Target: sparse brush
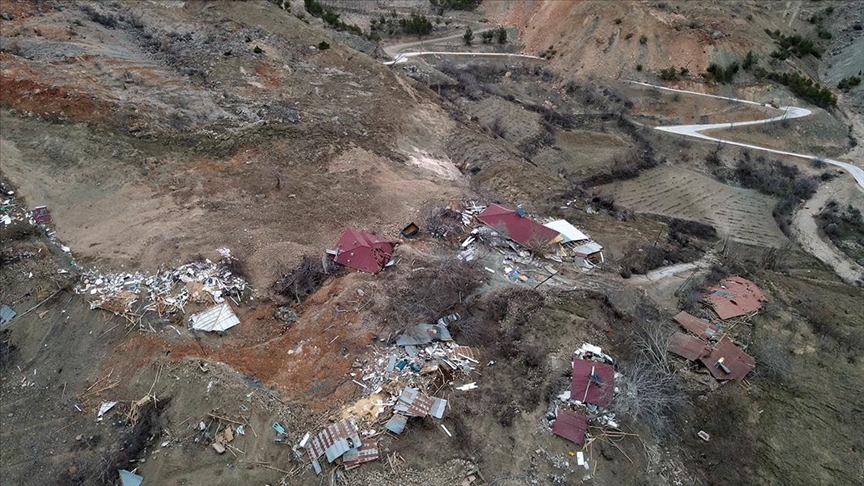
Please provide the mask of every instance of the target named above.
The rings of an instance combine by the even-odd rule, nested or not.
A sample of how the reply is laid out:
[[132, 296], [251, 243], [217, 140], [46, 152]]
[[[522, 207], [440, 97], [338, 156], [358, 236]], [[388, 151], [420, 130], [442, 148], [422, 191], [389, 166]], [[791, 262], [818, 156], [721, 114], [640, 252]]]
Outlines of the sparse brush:
[[616, 413], [625, 418], [644, 422], [656, 437], [666, 437], [671, 431], [671, 418], [688, 400], [686, 393], [682, 389], [676, 376], [670, 372], [650, 363], [644, 359], [640, 359], [632, 364], [624, 364], [620, 365], [621, 378], [615, 383], [620, 391], [613, 400], [612, 407]]
[[326, 277], [325, 270], [321, 258], [305, 255], [297, 267], [283, 275], [273, 284], [272, 288], [277, 294], [295, 299], [298, 304], [301, 300], [301, 298], [318, 289]]

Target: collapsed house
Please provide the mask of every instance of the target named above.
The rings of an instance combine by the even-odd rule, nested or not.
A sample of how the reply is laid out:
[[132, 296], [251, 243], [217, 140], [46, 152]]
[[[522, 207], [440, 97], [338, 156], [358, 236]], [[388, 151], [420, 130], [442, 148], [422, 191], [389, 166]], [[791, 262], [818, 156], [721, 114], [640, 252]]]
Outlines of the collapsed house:
[[736, 345], [727, 337], [720, 334], [717, 327], [709, 322], [698, 318], [682, 311], [673, 318], [685, 329], [693, 334], [687, 334], [679, 331], [672, 335], [667, 346], [667, 350], [690, 361], [699, 361], [706, 367], [714, 378], [719, 381], [731, 380], [740, 381], [755, 367], [755, 360]]
[[605, 261], [602, 251], [603, 247], [599, 244], [591, 239], [584, 233], [566, 220], [554, 220], [544, 224], [544, 226], [558, 232], [559, 236], [556, 241], [559, 246], [559, 254], [564, 258], [572, 258], [576, 264], [586, 268], [594, 268], [602, 265]]
[[554, 220], [544, 224], [537, 223], [526, 216], [524, 211], [520, 206], [515, 210], [493, 203], [478, 215], [478, 219], [502, 235], [530, 250], [541, 250], [548, 253], [550, 257], [558, 260], [565, 259], [571, 259], [578, 265], [584, 268], [594, 268], [605, 262], [602, 252], [602, 246], [592, 240], [580, 230], [565, 220]]
[[730, 276], [722, 281], [719, 286], [709, 288], [705, 298], [710, 303], [720, 319], [724, 320], [749, 315], [759, 310], [766, 299], [761, 290], [752, 282], [739, 276]]
[[388, 240], [383, 239], [365, 231], [347, 228], [333, 249], [327, 250], [327, 255], [337, 263], [358, 270], [376, 274], [389, 264], [396, 243]]

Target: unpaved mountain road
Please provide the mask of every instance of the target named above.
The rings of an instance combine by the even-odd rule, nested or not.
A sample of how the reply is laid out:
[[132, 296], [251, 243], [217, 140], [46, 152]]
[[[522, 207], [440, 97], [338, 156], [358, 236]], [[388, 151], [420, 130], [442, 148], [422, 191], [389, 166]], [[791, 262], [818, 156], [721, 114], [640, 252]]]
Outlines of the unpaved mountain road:
[[[383, 50], [386, 55], [392, 58], [392, 60], [384, 62], [385, 65], [391, 65], [406, 62], [408, 58], [429, 55], [467, 56], [476, 57], [507, 57], [522, 58], [538, 60], [546, 60], [541, 57], [523, 54], [483, 52], [432, 51], [401, 52], [406, 49], [439, 43], [443, 41], [453, 40], [462, 38], [464, 34], [456, 34], [454, 35], [393, 45], [384, 47]], [[474, 31], [475, 36], [494, 29], [488, 28]]]
[[775, 117], [752, 121], [710, 124], [663, 126], [655, 127], [656, 130], [683, 135], [709, 141], [756, 150], [810, 160], [818, 159], [828, 164], [834, 165], [848, 171], [855, 179], [859, 187], [864, 191], [864, 169], [847, 162], [824, 158], [818, 156], [784, 151], [717, 138], [702, 134], [703, 131], [763, 124], [809, 116], [813, 113], [805, 108], [788, 106], [776, 108], [768, 104], [764, 104], [751, 101], [659, 86], [647, 83], [635, 81], [626, 81], [630, 83], [678, 93], [714, 98], [776, 109], [784, 113]]
[[[864, 280], [864, 269], [829, 241], [821, 236], [815, 217], [830, 199], [836, 199], [846, 184], [842, 181], [821, 185], [814, 196], [800, 209], [793, 216], [792, 231], [794, 238], [803, 249], [830, 267], [845, 281], [853, 285]], [[768, 104], [761, 104], [757, 102], [664, 87], [636, 81], [627, 81], [634, 84], [680, 93], [727, 100], [742, 103], [762, 106], [783, 111], [781, 115], [765, 119], [741, 122], [667, 126], [655, 127], [656, 130], [692, 137], [699, 139], [811, 160], [817, 158], [825, 162], [839, 167], [850, 173], [856, 181], [858, 190], [864, 190], [864, 169], [846, 162], [809, 155], [783, 151], [711, 137], [699, 132], [703, 131], [743, 126], [763, 124], [809, 116], [812, 112], [808, 109], [797, 107], [785, 107], [775, 108]]]

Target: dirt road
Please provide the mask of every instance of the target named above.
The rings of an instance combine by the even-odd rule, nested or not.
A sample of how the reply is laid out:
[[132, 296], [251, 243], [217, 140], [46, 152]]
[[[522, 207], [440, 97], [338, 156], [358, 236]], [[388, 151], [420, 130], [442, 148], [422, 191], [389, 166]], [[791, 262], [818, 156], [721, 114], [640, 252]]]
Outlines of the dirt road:
[[[819, 159], [828, 164], [837, 166], [849, 172], [855, 179], [859, 187], [864, 191], [864, 169], [847, 162], [824, 158], [813, 155], [783, 151], [712, 137], [702, 134], [703, 131], [743, 126], [764, 124], [808, 116], [813, 112], [804, 108], [788, 106], [776, 108], [784, 113], [767, 119], [730, 123], [683, 125], [655, 127], [659, 131], [678, 134], [710, 141], [783, 155], [811, 160]], [[663, 90], [686, 94], [708, 97], [773, 108], [771, 105], [741, 99], [726, 97], [664, 87], [636, 81], [626, 81], [631, 83]]]
[[841, 193], [850, 189], [841, 181], [834, 181], [820, 185], [815, 195], [801, 208], [794, 214], [791, 227], [795, 239], [803, 249], [834, 269], [835, 273], [848, 283], [854, 285], [860, 281], [864, 281], [864, 269], [829, 241], [822, 236], [817, 225], [816, 217], [831, 199], [843, 201], [849, 198]]

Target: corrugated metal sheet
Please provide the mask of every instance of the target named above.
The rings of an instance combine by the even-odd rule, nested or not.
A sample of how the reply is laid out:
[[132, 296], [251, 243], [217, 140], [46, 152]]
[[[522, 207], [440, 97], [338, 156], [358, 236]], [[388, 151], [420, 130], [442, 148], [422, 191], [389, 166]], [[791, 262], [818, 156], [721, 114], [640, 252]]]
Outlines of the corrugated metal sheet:
[[[710, 354], [701, 358], [700, 361], [707, 367], [714, 378], [721, 380], [734, 380], [739, 381], [745, 377], [755, 366], [755, 360], [733, 343], [728, 338], [724, 337], [710, 349]], [[723, 357], [723, 363], [731, 373], [726, 373], [717, 363]]]
[[407, 423], [408, 417], [397, 413], [385, 424], [385, 428], [396, 434], [401, 434], [404, 430]]
[[240, 323], [227, 301], [191, 316], [189, 320], [191, 327], [196, 330], [208, 331], [224, 331]]
[[432, 404], [430, 408], [429, 414], [435, 418], [440, 419], [442, 418], [447, 406], [447, 400], [439, 398], [433, 397], [432, 400]]
[[[326, 455], [328, 462], [332, 463], [336, 459], [340, 457], [350, 449], [362, 446], [362, 444], [357, 427], [352, 418], [342, 420], [331, 425], [321, 431], [307, 443], [307, 450], [314, 467], [321, 455]], [[320, 469], [320, 465], [316, 468], [316, 472]]]
[[471, 348], [467, 346], [455, 346], [453, 349], [455, 356], [462, 358], [472, 360], [479, 363], [479, 355]]
[[706, 298], [712, 305], [719, 317], [723, 320], [746, 315], [759, 310], [765, 300], [764, 294], [753, 282], [738, 276], [732, 276], [722, 281], [720, 287], [714, 287], [710, 288]]
[[349, 470], [355, 468], [364, 463], [370, 462], [379, 459], [379, 454], [377, 442], [369, 442], [355, 449], [351, 449], [343, 455], [343, 463], [346, 470]]
[[587, 429], [587, 424], [588, 418], [583, 415], [564, 410], [559, 410], [552, 428], [554, 434], [571, 441], [582, 446], [585, 442], [585, 433]]
[[589, 237], [580, 230], [567, 221], [565, 220], [555, 220], [542, 225], [557, 232], [564, 239], [559, 243], [567, 243], [573, 241], [580, 241], [589, 239]]
[[347, 228], [333, 250], [335, 254], [334, 260], [338, 263], [355, 269], [377, 274], [387, 265], [394, 250], [396, 243], [376, 236], [365, 231]]
[[397, 339], [396, 343], [398, 346], [421, 345], [430, 343], [435, 340], [446, 341], [452, 341], [452, 338], [447, 327], [442, 325], [418, 324], [418, 325], [410, 327]]
[[576, 255], [585, 257], [601, 251], [602, 251], [603, 247], [599, 244], [593, 241], [591, 241], [584, 244], [570, 248], [570, 251]]
[[394, 408], [395, 411], [403, 413], [409, 416], [418, 417], [424, 417], [429, 414], [432, 404], [432, 399], [421, 392], [417, 389], [406, 387], [402, 392]]
[[709, 322], [698, 318], [686, 312], [682, 311], [674, 316], [673, 319], [683, 327], [703, 340], [707, 340], [713, 337], [717, 333], [717, 328]]
[[686, 359], [694, 361], [710, 353], [705, 342], [694, 336], [688, 335], [681, 332], [676, 332], [670, 339], [667, 350]]
[[5, 324], [13, 319], [17, 314], [14, 310], [7, 305], [3, 304], [5, 305], [0, 306], [0, 324]]
[[576, 358], [573, 362], [573, 370], [570, 395], [570, 399], [589, 403], [600, 406], [607, 406], [611, 402], [614, 392], [614, 368], [607, 364]]

